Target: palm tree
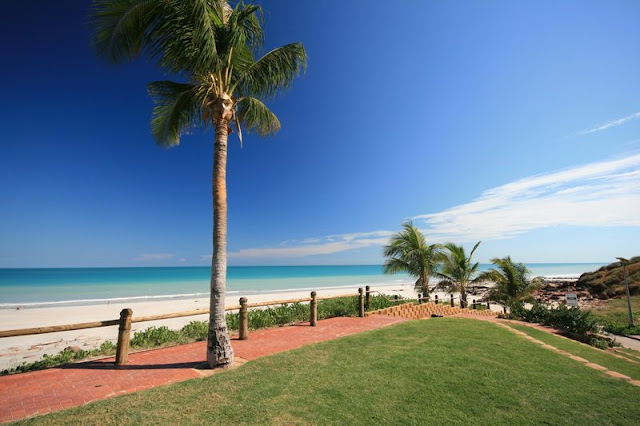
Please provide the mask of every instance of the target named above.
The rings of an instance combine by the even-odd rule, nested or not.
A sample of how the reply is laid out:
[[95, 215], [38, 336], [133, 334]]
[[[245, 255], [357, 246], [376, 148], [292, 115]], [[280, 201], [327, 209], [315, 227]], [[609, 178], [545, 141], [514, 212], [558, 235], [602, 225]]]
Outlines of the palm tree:
[[427, 244], [426, 238], [412, 222], [407, 222], [402, 225], [404, 229], [400, 232], [391, 237], [388, 245], [384, 247], [384, 256], [388, 258], [383, 265], [384, 273], [393, 274], [401, 272], [405, 272], [414, 278], [418, 278], [415, 282], [415, 289], [422, 292], [425, 298], [429, 300], [429, 279], [435, 269], [439, 252], [439, 246], [436, 244]]
[[226, 184], [227, 140], [234, 127], [242, 145], [242, 128], [262, 136], [273, 134], [280, 129], [280, 121], [265, 105], [262, 100], [271, 98], [290, 85], [294, 79], [306, 66], [306, 54], [302, 43], [293, 43], [274, 49], [257, 59], [256, 55], [262, 44], [262, 10], [258, 6], [239, 3], [233, 8], [222, 0], [94, 0], [91, 15], [94, 26], [93, 44], [98, 54], [115, 63], [128, 61], [144, 53], [157, 61], [160, 67], [178, 77], [182, 82], [156, 81], [149, 84], [148, 88], [155, 105], [152, 113], [151, 130], [157, 144], [163, 148], [179, 145], [180, 136], [193, 127], [214, 128], [214, 142], [212, 188], [213, 206], [213, 252], [212, 259], [210, 316], [207, 351], [207, 361], [211, 367], [233, 363], [233, 353], [227, 332], [224, 307], [225, 301], [227, 258], [227, 209]]
[[477, 242], [467, 258], [464, 247], [451, 243], [444, 244], [442, 253], [439, 259], [438, 269], [434, 275], [440, 279], [437, 287], [445, 291], [450, 292], [456, 291], [460, 293], [462, 307], [468, 306], [467, 301], [467, 293], [470, 286], [482, 281], [476, 274], [479, 264], [478, 262], [472, 264], [472, 257], [481, 242]]
[[522, 302], [529, 299], [531, 294], [538, 286], [538, 278], [531, 279], [529, 269], [522, 263], [513, 262], [510, 256], [502, 258], [495, 258], [490, 261], [497, 267], [489, 270], [481, 274], [477, 280], [491, 281], [495, 283], [495, 287], [489, 293], [491, 299], [501, 303], [506, 306], [518, 302]]

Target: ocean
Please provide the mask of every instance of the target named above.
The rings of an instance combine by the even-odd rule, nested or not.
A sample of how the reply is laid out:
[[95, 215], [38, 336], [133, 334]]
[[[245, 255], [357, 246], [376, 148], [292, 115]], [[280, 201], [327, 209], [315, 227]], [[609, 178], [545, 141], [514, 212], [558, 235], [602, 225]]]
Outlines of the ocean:
[[[73, 305], [125, 301], [201, 297], [208, 296], [210, 267], [120, 267], [116, 268], [42, 268], [0, 269], [0, 308]], [[234, 295], [281, 292], [295, 290], [318, 290], [330, 288], [351, 288], [367, 285], [376, 286], [412, 283], [411, 277], [403, 274], [385, 276], [380, 265], [343, 265], [337, 266], [233, 266], [228, 268], [227, 294]], [[600, 263], [533, 263], [527, 265], [534, 276], [561, 277], [578, 277], [582, 272], [592, 271], [604, 265]], [[479, 269], [486, 270], [493, 265], [483, 264]]]

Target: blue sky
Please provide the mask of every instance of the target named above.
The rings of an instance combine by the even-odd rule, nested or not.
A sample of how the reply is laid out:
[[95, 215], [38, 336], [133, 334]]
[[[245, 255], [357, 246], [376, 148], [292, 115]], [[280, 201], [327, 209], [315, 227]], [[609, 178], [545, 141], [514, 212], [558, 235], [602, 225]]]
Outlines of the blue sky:
[[[413, 218], [431, 241], [484, 242], [476, 254], [481, 261], [508, 254], [524, 262], [603, 262], [640, 253], [640, 3], [636, 1], [410, 1], [397, 4], [386, 1], [281, 1], [263, 1], [266, 12], [266, 48], [302, 40], [309, 55], [308, 70], [286, 94], [270, 104], [282, 122], [282, 132], [268, 140], [248, 136], [242, 149], [234, 142], [229, 151], [229, 258], [232, 265], [381, 263], [381, 246], [403, 221]], [[183, 137], [180, 147], [166, 150], [154, 146], [148, 125], [152, 104], [145, 91], [148, 81], [170, 78], [146, 59], [115, 67], [97, 59], [89, 47], [86, 0], [61, 2], [11, 3], [4, 7], [0, 38], [2, 97], [0, 105], [3, 133], [0, 160], [0, 267], [205, 265], [211, 252], [211, 176], [212, 132], [197, 132]]]

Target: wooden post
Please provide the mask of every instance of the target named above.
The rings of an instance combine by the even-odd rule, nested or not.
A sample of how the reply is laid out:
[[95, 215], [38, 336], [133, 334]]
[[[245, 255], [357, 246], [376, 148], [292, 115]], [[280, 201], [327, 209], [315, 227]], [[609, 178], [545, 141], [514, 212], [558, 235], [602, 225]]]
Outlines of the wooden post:
[[453, 294], [450, 294], [450, 306], [453, 307], [454, 307], [454, 301]]
[[314, 326], [313, 327], [317, 326], [317, 293], [314, 291], [311, 292], [310, 313], [310, 326]]
[[438, 295], [435, 295], [435, 303], [437, 306], [439, 302], [438, 298]]
[[368, 286], [365, 287], [366, 291], [365, 308], [367, 311], [371, 309], [371, 295], [370, 286], [366, 285]]
[[490, 310], [490, 303], [491, 302], [487, 301], [487, 310]]
[[364, 317], [364, 311], [365, 313], [364, 304], [364, 292], [363, 288], [359, 288], [358, 290], [359, 294], [359, 317]]
[[249, 332], [248, 327], [248, 315], [247, 298], [241, 297], [239, 300], [240, 305], [239, 316], [239, 340], [247, 340]]
[[119, 366], [127, 364], [130, 341], [132, 310], [127, 308], [122, 310], [120, 314], [118, 337], [117, 343], [115, 364]]
[[505, 315], [507, 312], [506, 306], [503, 306], [503, 311]]
[[473, 305], [473, 309], [475, 310], [477, 309], [476, 306], [476, 301], [474, 298], [472, 301]]
[[422, 304], [422, 295], [420, 292], [418, 295], [418, 303], [421, 304]]

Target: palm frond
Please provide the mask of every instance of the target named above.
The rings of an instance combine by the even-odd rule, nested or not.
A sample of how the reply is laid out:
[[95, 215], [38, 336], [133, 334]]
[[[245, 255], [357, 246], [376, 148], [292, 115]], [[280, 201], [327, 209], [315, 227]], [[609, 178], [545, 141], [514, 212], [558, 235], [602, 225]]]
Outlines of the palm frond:
[[133, 59], [139, 55], [144, 44], [149, 40], [148, 35], [160, 24], [165, 12], [165, 2], [158, 0], [94, 0], [90, 8], [90, 19], [93, 28], [92, 39], [92, 45], [99, 55], [114, 63], [119, 63]]
[[248, 94], [263, 98], [271, 98], [290, 86], [296, 76], [306, 68], [306, 62], [307, 58], [305, 50], [301, 43], [291, 43], [275, 49], [266, 54], [256, 61], [240, 71], [239, 79], [237, 83], [238, 89], [242, 95]]
[[276, 133], [280, 128], [280, 123], [276, 115], [271, 111], [259, 100], [253, 97], [244, 97], [239, 100], [237, 104], [237, 115], [241, 125], [251, 132], [264, 136]]
[[93, 25], [92, 44], [99, 55], [114, 63], [120, 63], [133, 59], [145, 51], [163, 67], [174, 73], [185, 71], [195, 73], [210, 69], [217, 57], [215, 27], [222, 24], [220, 1], [193, 0], [93, 0], [90, 12], [90, 19]]
[[405, 272], [411, 272], [412, 270], [411, 266], [407, 262], [397, 258], [388, 259], [384, 262], [383, 269], [384, 273], [389, 274], [393, 274]]
[[158, 81], [148, 84], [148, 91], [155, 104], [152, 114], [151, 126], [152, 132], [157, 144], [164, 147], [178, 146], [181, 133], [189, 127], [199, 125], [206, 127], [207, 123], [202, 120], [202, 106], [204, 97], [199, 87], [191, 84], [176, 83], [171, 81]]

